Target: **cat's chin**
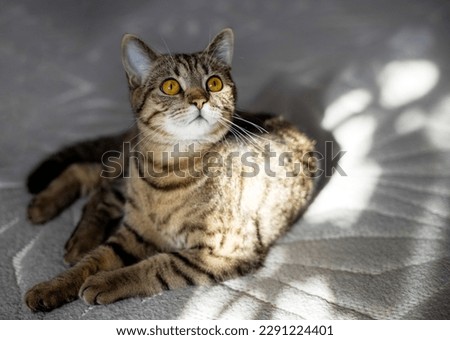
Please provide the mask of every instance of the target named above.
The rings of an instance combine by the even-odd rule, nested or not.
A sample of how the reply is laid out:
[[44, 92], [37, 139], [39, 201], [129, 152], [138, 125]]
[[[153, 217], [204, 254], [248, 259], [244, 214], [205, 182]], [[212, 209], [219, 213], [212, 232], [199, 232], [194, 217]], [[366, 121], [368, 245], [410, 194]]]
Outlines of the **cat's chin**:
[[178, 141], [188, 141], [211, 142], [215, 142], [218, 136], [212, 135], [215, 129], [215, 124], [212, 125], [207, 121], [203, 118], [199, 116], [199, 117], [195, 119], [185, 126], [179, 126], [175, 125], [169, 126], [166, 129], [167, 132], [176, 137]]
[[214, 119], [211, 118], [204, 115], [198, 115], [193, 117], [187, 124], [183, 125], [179, 125], [174, 123], [170, 123], [165, 126], [165, 130], [179, 141], [187, 141], [210, 142], [215, 142], [218, 140], [217, 131], [217, 126], [218, 122]]

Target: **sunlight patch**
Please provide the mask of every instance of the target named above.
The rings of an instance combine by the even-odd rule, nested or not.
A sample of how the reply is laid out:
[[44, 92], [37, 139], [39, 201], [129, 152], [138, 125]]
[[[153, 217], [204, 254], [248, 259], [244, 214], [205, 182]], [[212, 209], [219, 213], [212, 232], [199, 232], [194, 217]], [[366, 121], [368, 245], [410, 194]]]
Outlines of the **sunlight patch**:
[[412, 132], [421, 128], [425, 126], [427, 119], [425, 113], [421, 110], [417, 108], [412, 108], [414, 109], [407, 110], [399, 115], [400, 116], [396, 119], [395, 126], [395, 130], [400, 134], [406, 134]]
[[433, 62], [426, 60], [407, 60], [405, 61], [394, 61], [387, 64], [381, 72], [378, 78], [378, 82], [381, 88], [380, 104], [386, 108], [396, 108], [405, 105], [426, 95], [436, 86], [439, 78], [439, 69]]
[[[185, 305], [180, 315], [180, 319], [190, 318], [191, 319], [199, 319], [218, 318], [222, 314], [226, 312], [234, 298], [232, 291], [228, 290], [222, 286], [218, 285], [213, 287], [200, 287], [194, 290], [192, 295], [189, 300]], [[214, 300], [214, 304], [210, 302]]]
[[364, 89], [355, 89], [349, 92], [348, 92], [341, 96], [328, 106], [325, 111], [324, 118], [322, 122], [322, 127], [328, 130], [332, 130], [337, 126], [353, 115], [360, 113], [368, 107], [372, 101], [372, 95], [368, 90]]
[[360, 115], [362, 116], [355, 117], [338, 127], [334, 131], [334, 136], [343, 150], [348, 151], [344, 158], [355, 158], [360, 159], [368, 154], [372, 146], [373, 138], [377, 125], [375, 118], [373, 116], [365, 115]]
[[[334, 315], [333, 307], [335, 307], [327, 301], [333, 301], [335, 298], [333, 293], [325, 279], [321, 277], [310, 277], [300, 281], [295, 281], [289, 283], [297, 289], [290, 288], [284, 289], [282, 294], [276, 295], [275, 305], [283, 308], [299, 315], [309, 315], [316, 319], [332, 319]], [[312, 300], [315, 303], [311, 303]]]
[[446, 96], [431, 110], [429, 120], [428, 118], [426, 129], [426, 135], [431, 143], [436, 147], [440, 149], [448, 150], [450, 145], [450, 96]]
[[449, 95], [445, 97], [433, 108], [431, 115], [432, 120], [438, 122], [439, 126], [450, 128], [450, 95]]
[[[305, 213], [304, 220], [310, 223], [325, 223], [330, 222], [345, 229], [353, 227], [360, 217], [360, 213], [367, 209], [377, 187], [381, 173], [381, 169], [375, 162], [371, 162], [364, 167], [360, 167], [357, 169], [349, 169], [350, 175], [346, 177], [342, 176], [333, 176], [328, 184]], [[346, 225], [335, 223], [337, 217], [341, 218], [345, 216]], [[347, 167], [343, 169], [347, 172]]]

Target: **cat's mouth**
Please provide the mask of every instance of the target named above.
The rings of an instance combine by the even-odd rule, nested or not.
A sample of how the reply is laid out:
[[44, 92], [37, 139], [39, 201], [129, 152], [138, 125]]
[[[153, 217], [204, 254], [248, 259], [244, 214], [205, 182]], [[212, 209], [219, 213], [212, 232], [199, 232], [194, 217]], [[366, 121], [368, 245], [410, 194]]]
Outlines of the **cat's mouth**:
[[204, 108], [200, 110], [196, 108], [195, 111], [191, 109], [187, 116], [177, 121], [168, 121], [166, 125], [166, 131], [168, 132], [180, 140], [203, 140], [208, 141], [215, 140], [216, 128], [218, 120], [214, 112], [210, 112]]
[[194, 118], [189, 121], [187, 125], [189, 125], [193, 123], [206, 123], [211, 125], [214, 123], [210, 122], [210, 121], [204, 113], [202, 115], [202, 111], [199, 110], [198, 114]]

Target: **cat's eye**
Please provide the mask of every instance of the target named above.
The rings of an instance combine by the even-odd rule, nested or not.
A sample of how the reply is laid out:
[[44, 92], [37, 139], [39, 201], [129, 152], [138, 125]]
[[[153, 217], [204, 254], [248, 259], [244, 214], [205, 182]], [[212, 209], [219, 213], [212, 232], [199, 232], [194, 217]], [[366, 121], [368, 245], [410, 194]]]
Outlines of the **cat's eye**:
[[215, 76], [211, 76], [207, 81], [206, 86], [207, 84], [207, 89], [212, 92], [217, 92], [222, 90], [223, 86], [222, 80], [219, 77]]
[[171, 78], [164, 81], [161, 86], [161, 91], [166, 94], [169, 95], [175, 95], [179, 93], [181, 89], [181, 87], [177, 80]]

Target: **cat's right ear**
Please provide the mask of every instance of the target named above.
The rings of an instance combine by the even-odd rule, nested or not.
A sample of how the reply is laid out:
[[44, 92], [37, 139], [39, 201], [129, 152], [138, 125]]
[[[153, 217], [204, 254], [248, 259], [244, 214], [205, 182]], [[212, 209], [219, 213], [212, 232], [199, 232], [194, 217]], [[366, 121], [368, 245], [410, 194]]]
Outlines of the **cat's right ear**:
[[148, 47], [144, 42], [137, 37], [131, 34], [125, 34], [122, 39], [121, 47], [122, 53], [122, 62], [127, 75], [130, 86], [137, 87], [142, 85], [149, 74], [151, 70], [153, 62], [157, 59], [159, 55]]

